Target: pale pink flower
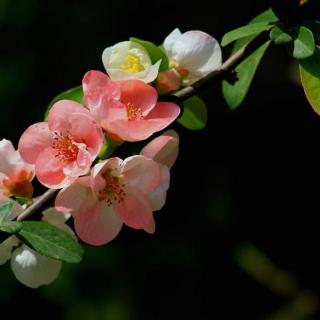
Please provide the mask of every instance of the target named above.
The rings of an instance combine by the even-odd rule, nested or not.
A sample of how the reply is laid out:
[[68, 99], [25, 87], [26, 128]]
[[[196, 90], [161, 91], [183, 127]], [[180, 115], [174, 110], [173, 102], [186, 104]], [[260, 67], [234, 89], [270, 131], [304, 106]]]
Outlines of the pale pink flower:
[[56, 206], [57, 210], [67, 212], [72, 212], [75, 220], [75, 229], [77, 234], [83, 241], [93, 245], [102, 245], [114, 239], [121, 230], [123, 223], [135, 229], [142, 229], [150, 225], [153, 211], [158, 210], [163, 206], [165, 198], [159, 193], [166, 193], [169, 186], [170, 175], [167, 167], [143, 156], [139, 155], [130, 157], [124, 160], [114, 157], [99, 163], [93, 167], [90, 178], [86, 177], [80, 178], [70, 186], [60, 191], [56, 199]]
[[[173, 130], [168, 130], [158, 137], [154, 139], [150, 142], [141, 150], [140, 154], [159, 163], [164, 173], [163, 177], [165, 180], [165, 169], [162, 168], [166, 167], [171, 168], [175, 162], [177, 158], [179, 150], [179, 137], [177, 133]], [[156, 203], [158, 204], [157, 210], [160, 210], [164, 204], [166, 199], [166, 192], [167, 190], [164, 186], [164, 184], [160, 184], [158, 188], [149, 196], [157, 199]], [[155, 231], [156, 226], [153, 216], [152, 219], [148, 226], [143, 229], [152, 235]]]
[[50, 188], [57, 189], [62, 188], [70, 184], [80, 176], [88, 173], [92, 163], [97, 156], [101, 148], [104, 138], [101, 128], [94, 121], [88, 110], [84, 109], [80, 104], [69, 100], [61, 100], [54, 105], [51, 109], [48, 116], [48, 122], [41, 122], [30, 126], [23, 134], [20, 139], [18, 148], [23, 159], [30, 164], [35, 164], [35, 172], [38, 179], [42, 184]]
[[7, 196], [15, 196], [28, 198], [32, 198], [33, 191], [33, 187], [31, 183], [34, 176], [34, 166], [24, 162], [19, 153], [19, 151], [16, 151], [10, 141], [3, 138], [0, 142], [0, 194]]
[[217, 40], [205, 32], [192, 30], [182, 33], [177, 27], [166, 37], [163, 46], [170, 63], [170, 67], [175, 69], [181, 76], [183, 85], [190, 85], [220, 67], [222, 63], [222, 57], [220, 45]]
[[99, 71], [89, 71], [84, 77], [83, 82], [84, 100], [93, 116], [110, 135], [121, 140], [128, 141], [139, 141], [149, 138], [152, 134], [165, 128], [177, 118], [180, 112], [180, 108], [176, 104], [169, 102], [158, 102], [158, 95], [156, 89], [139, 80], [128, 80], [116, 82], [112, 82], [107, 75]]

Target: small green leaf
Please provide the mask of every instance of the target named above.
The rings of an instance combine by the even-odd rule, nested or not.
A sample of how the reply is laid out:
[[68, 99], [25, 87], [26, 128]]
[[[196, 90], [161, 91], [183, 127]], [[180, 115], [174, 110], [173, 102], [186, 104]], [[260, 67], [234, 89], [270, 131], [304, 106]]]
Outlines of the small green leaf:
[[15, 196], [16, 201], [21, 205], [26, 205], [30, 203], [30, 199], [29, 199], [25, 197]]
[[[270, 24], [276, 23], [279, 20], [271, 8], [269, 8], [251, 20], [248, 24], [252, 24], [264, 22]], [[246, 45], [256, 38], [261, 32], [260, 32], [253, 35], [242, 38], [236, 41], [232, 50], [232, 54], [236, 52], [244, 46]]]
[[243, 101], [248, 91], [258, 66], [271, 41], [268, 41], [260, 47], [250, 55], [237, 66], [235, 70], [237, 74], [238, 80], [233, 84], [228, 83], [225, 79], [222, 83], [222, 88], [224, 97], [228, 105], [232, 110], [237, 108]]
[[243, 26], [233, 30], [225, 34], [222, 39], [221, 44], [223, 46], [225, 46], [229, 44], [238, 39], [254, 35], [270, 29], [272, 26], [270, 25], [266, 22], [259, 22], [261, 23], [248, 24], [250, 25]]
[[144, 47], [148, 52], [150, 56], [150, 58], [153, 64], [160, 60], [161, 58], [161, 62], [159, 70], [161, 72], [167, 70], [169, 67], [169, 65], [167, 57], [163, 51], [157, 46], [151, 42], [132, 37], [131, 36], [130, 41], [138, 43]]
[[35, 221], [22, 221], [23, 227], [17, 235], [22, 241], [42, 255], [55, 259], [60, 260], [71, 263], [78, 263], [82, 260], [83, 254], [83, 249], [77, 241], [70, 235], [64, 231], [45, 222]]
[[283, 24], [279, 24], [275, 26], [274, 26], [270, 32], [270, 39], [277, 45], [279, 45], [291, 42], [292, 40], [293, 42], [293, 37]]
[[72, 100], [81, 104], [83, 104], [83, 93], [82, 86], [78, 86], [61, 93], [54, 98], [49, 104], [46, 110], [44, 120], [47, 121], [49, 112], [52, 106], [57, 102], [61, 100], [67, 99], [68, 100]]
[[13, 204], [9, 201], [5, 203], [0, 205], [0, 224], [1, 224], [8, 219], [11, 213], [13, 208]]
[[22, 229], [23, 225], [21, 222], [13, 221], [5, 221], [7, 222], [2, 222], [0, 225], [0, 231], [2, 231], [10, 234], [14, 234], [18, 232]]
[[313, 34], [309, 29], [303, 26], [302, 26], [295, 28], [293, 31], [294, 39], [293, 43], [289, 43], [288, 50], [291, 56], [297, 59], [304, 59], [310, 57], [314, 53], [315, 47], [315, 43], [314, 39]]
[[300, 65], [300, 74], [303, 87], [307, 98], [312, 107], [313, 107], [314, 111], [320, 115], [320, 49], [317, 47], [314, 53], [311, 57], [299, 61]]
[[196, 96], [194, 96], [190, 98], [183, 102], [184, 108], [184, 110], [182, 116], [178, 119], [178, 123], [184, 127], [190, 130], [200, 130], [204, 128], [205, 128], [207, 121], [207, 109], [206, 105], [203, 100]]

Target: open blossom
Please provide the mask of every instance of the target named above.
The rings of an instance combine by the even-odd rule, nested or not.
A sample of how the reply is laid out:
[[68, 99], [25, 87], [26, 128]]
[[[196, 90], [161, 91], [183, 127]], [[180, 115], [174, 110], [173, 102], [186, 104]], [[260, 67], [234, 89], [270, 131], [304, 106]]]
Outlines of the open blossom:
[[[179, 150], [179, 137], [177, 133], [173, 130], [168, 130], [158, 137], [154, 139], [150, 142], [141, 150], [140, 154], [159, 163], [162, 167], [166, 167], [171, 168], [175, 162], [177, 158]], [[162, 205], [157, 208], [159, 211], [165, 202], [166, 196], [166, 189], [161, 185], [156, 189], [150, 197], [158, 197], [157, 203]], [[152, 235], [155, 231], [155, 222], [153, 216], [152, 219], [148, 226], [143, 229]]]
[[[15, 236], [11, 236], [0, 244], [0, 265], [4, 264], [10, 259], [11, 268], [18, 281], [31, 288], [36, 288], [42, 285], [47, 285], [54, 281], [58, 276], [62, 267], [62, 262], [57, 260], [46, 257], [41, 255], [26, 245], [20, 242], [20, 240]], [[68, 216], [51, 208], [43, 213], [43, 217], [42, 220], [61, 228], [70, 233], [73, 234], [72, 230], [65, 223], [68, 217]], [[6, 202], [5, 199], [0, 199], [0, 203]], [[20, 206], [16, 202], [15, 209]], [[20, 207], [20, 213], [22, 212], [22, 208]]]
[[189, 85], [211, 72], [219, 68], [222, 62], [222, 58], [221, 49], [216, 39], [201, 31], [189, 31], [182, 34], [179, 29], [175, 28], [166, 38], [163, 44], [163, 46], [169, 59], [170, 67], [174, 68], [181, 76], [183, 85]]
[[87, 174], [92, 163], [100, 151], [104, 137], [101, 129], [94, 121], [88, 110], [84, 109], [80, 104], [69, 100], [61, 100], [54, 105], [51, 109], [48, 116], [48, 122], [41, 122], [30, 126], [23, 134], [20, 139], [18, 148], [23, 159], [28, 163], [35, 165], [35, 173], [39, 181], [44, 185], [50, 188], [58, 189], [66, 186], [73, 182], [77, 177]]
[[56, 206], [57, 210], [67, 212], [72, 212], [75, 220], [75, 229], [77, 234], [83, 241], [93, 245], [102, 245], [114, 239], [121, 230], [123, 223], [135, 229], [142, 229], [148, 226], [152, 220], [152, 215], [153, 211], [158, 210], [163, 206], [165, 198], [163, 195], [169, 187], [169, 182], [170, 178], [169, 169], [146, 157], [139, 155], [130, 157], [124, 160], [114, 157], [101, 162], [95, 165], [92, 170], [91, 177], [81, 177], [70, 186], [60, 191], [56, 199]]
[[179, 108], [176, 104], [169, 102], [158, 102], [158, 95], [156, 90], [152, 87], [139, 80], [131, 80], [121, 81], [116, 83], [110, 80], [104, 73], [97, 71], [89, 71], [84, 77], [83, 81], [84, 99], [92, 114], [95, 118], [108, 133], [121, 140], [128, 141], [138, 141], [146, 139], [156, 132], [165, 128], [177, 118], [180, 112]]
[[28, 198], [32, 198], [33, 191], [33, 187], [31, 183], [34, 176], [34, 166], [29, 164], [25, 163], [21, 157], [18, 151], [15, 150], [12, 144], [9, 140], [3, 139], [0, 142], [0, 194], [7, 196], [16, 196]]
[[103, 53], [102, 58], [104, 66], [111, 79], [115, 81], [133, 79], [143, 80], [145, 83], [149, 83], [155, 80], [157, 76], [161, 61], [162, 60], [157, 61], [153, 66], [150, 57], [146, 49], [138, 43], [131, 41], [125, 41], [116, 44], [116, 45], [106, 48]]

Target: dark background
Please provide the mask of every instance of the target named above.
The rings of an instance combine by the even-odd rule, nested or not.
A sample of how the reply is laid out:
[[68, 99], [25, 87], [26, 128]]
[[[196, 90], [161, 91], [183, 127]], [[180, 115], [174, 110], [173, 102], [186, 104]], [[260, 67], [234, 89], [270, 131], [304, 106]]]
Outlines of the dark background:
[[[66, 265], [59, 279], [49, 287], [32, 290], [22, 286], [14, 278], [8, 265], [0, 268], [0, 295], [1, 313], [7, 311], [14, 317], [30, 317], [37, 319], [161, 320], [166, 319], [264, 319], [283, 320], [320, 319], [319, 307], [320, 279], [318, 216], [320, 212], [319, 190], [320, 136], [320, 119], [306, 101], [298, 81], [297, 67], [282, 48], [272, 47], [267, 53], [247, 98], [238, 110], [230, 111], [222, 99], [220, 84], [205, 90], [201, 95], [209, 109], [208, 128], [199, 132], [190, 132], [174, 124], [181, 137], [181, 153], [173, 170], [170, 190], [165, 208], [156, 214], [157, 230], [154, 236], [124, 228], [116, 240], [101, 248], [87, 247], [85, 261], [79, 265]], [[12, 140], [15, 144], [27, 126], [41, 120], [46, 106], [55, 95], [67, 89], [80, 84], [83, 74], [90, 69], [102, 69], [101, 54], [104, 48], [133, 36], [161, 44], [166, 35], [176, 27], [183, 31], [198, 29], [208, 32], [220, 41], [224, 33], [243, 24], [268, 7], [267, 1], [215, 1], [209, 6], [207, 1], [201, 0], [192, 3], [166, 0], [158, 1], [71, 1], [0, 0], [0, 136]], [[224, 53], [226, 59], [228, 48]]]

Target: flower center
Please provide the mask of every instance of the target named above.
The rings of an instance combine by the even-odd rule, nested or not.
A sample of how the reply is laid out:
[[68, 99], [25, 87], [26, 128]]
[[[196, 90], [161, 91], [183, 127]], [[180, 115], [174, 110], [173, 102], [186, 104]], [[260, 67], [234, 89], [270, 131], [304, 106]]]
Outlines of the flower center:
[[171, 68], [174, 68], [180, 75], [183, 78], [187, 77], [189, 73], [189, 70], [183, 67], [179, 66], [179, 65], [175, 60], [171, 60], [169, 64], [170, 69]]
[[117, 176], [112, 175], [112, 169], [108, 169], [103, 175], [103, 179], [104, 178], [106, 183], [104, 188], [103, 189], [99, 191], [99, 200], [103, 200], [106, 201], [108, 206], [109, 206], [113, 205], [116, 201], [116, 203], [120, 203], [123, 201], [126, 194], [124, 190], [125, 184], [122, 184], [119, 177]]
[[139, 57], [136, 56], [132, 54], [128, 54], [127, 56], [126, 63], [120, 66], [121, 70], [127, 73], [132, 74], [137, 73], [144, 70], [144, 66], [141, 63]]
[[75, 142], [74, 138], [69, 134], [65, 135], [64, 134], [55, 132], [54, 135], [54, 139], [52, 145], [53, 149], [57, 152], [55, 156], [61, 160], [64, 161], [72, 161], [76, 160], [78, 153], [79, 149]]
[[128, 121], [141, 120], [145, 117], [143, 117], [142, 109], [129, 102], [127, 104], [126, 102], [127, 115]]

